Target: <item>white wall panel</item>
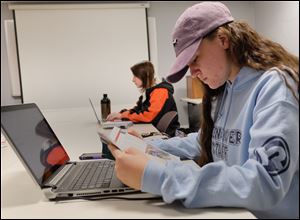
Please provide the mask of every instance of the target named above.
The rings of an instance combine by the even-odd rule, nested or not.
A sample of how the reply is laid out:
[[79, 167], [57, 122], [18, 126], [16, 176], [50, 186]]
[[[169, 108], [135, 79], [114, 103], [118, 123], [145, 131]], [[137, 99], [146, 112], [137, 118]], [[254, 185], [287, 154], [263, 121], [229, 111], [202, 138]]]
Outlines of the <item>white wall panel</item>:
[[20, 83], [18, 66], [18, 62], [16, 44], [15, 31], [14, 24], [14, 20], [10, 19], [10, 20], [4, 20], [5, 30], [6, 47], [7, 51], [8, 63], [9, 76], [11, 87], [11, 92], [12, 96], [16, 97], [21, 96]]
[[117, 6], [117, 5], [101, 7], [89, 5], [64, 6], [56, 5], [48, 8], [44, 6], [31, 8], [30, 5], [15, 8], [15, 14], [19, 51], [20, 68], [22, 83], [23, 99], [25, 103], [36, 102], [41, 108], [59, 108], [89, 106], [88, 97], [99, 101], [103, 93], [107, 93], [113, 105], [134, 104], [139, 96], [138, 90], [132, 82], [132, 74], [129, 67], [142, 60], [148, 60], [148, 52], [146, 15], [144, 7]]

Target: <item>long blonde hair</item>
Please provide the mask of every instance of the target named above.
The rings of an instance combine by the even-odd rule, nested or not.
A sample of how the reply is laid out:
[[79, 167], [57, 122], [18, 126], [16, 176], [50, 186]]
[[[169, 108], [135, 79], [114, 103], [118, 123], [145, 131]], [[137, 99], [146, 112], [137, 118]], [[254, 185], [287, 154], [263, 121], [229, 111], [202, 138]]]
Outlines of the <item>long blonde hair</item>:
[[[276, 67], [290, 75], [293, 80], [297, 83], [299, 93], [299, 58], [286, 51], [281, 45], [265, 38], [261, 36], [245, 22], [234, 21], [218, 28], [206, 36], [207, 39], [213, 39], [220, 33], [224, 34], [229, 37], [230, 47], [227, 54], [240, 66], [246, 66], [251, 67], [257, 70], [263, 70], [265, 71], [273, 67]], [[224, 86], [214, 90], [209, 88], [207, 85], [203, 84], [204, 89], [204, 93], [202, 105], [202, 114], [200, 138], [201, 154], [198, 163], [201, 166], [213, 161], [211, 152], [212, 134], [214, 126], [214, 122], [211, 116], [211, 102], [224, 90]], [[295, 91], [288, 83], [285, 76], [283, 75], [287, 86], [292, 92], [295, 98], [299, 101]]]

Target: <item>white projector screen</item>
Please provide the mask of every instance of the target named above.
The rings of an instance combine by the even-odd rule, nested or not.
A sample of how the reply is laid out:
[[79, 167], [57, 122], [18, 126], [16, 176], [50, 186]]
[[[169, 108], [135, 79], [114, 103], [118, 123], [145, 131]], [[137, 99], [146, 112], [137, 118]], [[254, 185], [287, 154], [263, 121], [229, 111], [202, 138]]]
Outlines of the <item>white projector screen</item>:
[[149, 60], [145, 5], [141, 4], [112, 4], [108, 5], [102, 4], [87, 4], [85, 5], [32, 5], [14, 6], [20, 67], [23, 101], [24, 103], [35, 102], [43, 109], [56, 108], [83, 107], [89, 105], [88, 99], [89, 97], [96, 101], [100, 101], [103, 93], [107, 93], [113, 105], [134, 104], [138, 98], [139, 94], [138, 90], [132, 82], [132, 74], [129, 68], [136, 63], [145, 60]]

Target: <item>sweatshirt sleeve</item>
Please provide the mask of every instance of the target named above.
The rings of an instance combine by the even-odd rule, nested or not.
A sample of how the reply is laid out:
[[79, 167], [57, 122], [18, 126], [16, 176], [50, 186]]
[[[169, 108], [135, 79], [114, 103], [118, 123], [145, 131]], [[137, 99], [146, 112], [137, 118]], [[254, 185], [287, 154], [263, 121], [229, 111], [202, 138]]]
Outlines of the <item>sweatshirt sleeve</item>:
[[[169, 161], [164, 164], [155, 163], [153, 160], [149, 161], [144, 171], [142, 183], [142, 191], [162, 195], [165, 202], [170, 203], [176, 200], [180, 200], [185, 206], [190, 208], [219, 206], [228, 207], [243, 207], [252, 210], [267, 210], [272, 208], [286, 197], [291, 185], [299, 183], [299, 109], [287, 102], [279, 102], [272, 106], [255, 113], [255, 121], [250, 131], [251, 139], [249, 146], [249, 157], [241, 164], [229, 166], [223, 161], [213, 162], [201, 167], [196, 167], [190, 166], [179, 161]], [[268, 137], [277, 137], [281, 137], [278, 139], [272, 139], [262, 145], [260, 143]], [[299, 188], [293, 198], [299, 197]], [[299, 205], [295, 198], [295, 205]], [[285, 151], [280, 153], [278, 157], [278, 151]], [[279, 119], [274, 122], [274, 117]], [[272, 119], [267, 115], [273, 115]], [[280, 125], [277, 124], [280, 119]]]
[[197, 159], [198, 156], [199, 158], [200, 152], [200, 147], [198, 139], [198, 134], [197, 132], [195, 133], [191, 133], [189, 134], [185, 137], [174, 137], [166, 140], [162, 139], [157, 139], [150, 141], [146, 142], [151, 145], [159, 148], [176, 156], [178, 156], [182, 159]]
[[150, 95], [150, 106], [149, 106], [147, 111], [143, 111], [139, 113], [134, 113], [130, 114], [129, 110], [122, 113], [121, 114], [122, 118], [126, 118], [134, 122], [151, 122], [159, 113], [163, 107], [165, 103], [168, 98], [168, 90], [164, 88], [158, 88], [154, 90], [153, 91]]

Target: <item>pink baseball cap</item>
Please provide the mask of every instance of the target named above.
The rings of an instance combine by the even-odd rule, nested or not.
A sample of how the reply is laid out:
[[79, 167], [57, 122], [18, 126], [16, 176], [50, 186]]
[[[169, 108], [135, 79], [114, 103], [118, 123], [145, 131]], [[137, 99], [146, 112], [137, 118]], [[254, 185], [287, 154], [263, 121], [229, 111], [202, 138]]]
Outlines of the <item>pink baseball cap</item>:
[[173, 40], [173, 44], [176, 56], [176, 60], [172, 66], [167, 80], [172, 83], [178, 82], [186, 73], [188, 69], [188, 64], [191, 60], [198, 48], [203, 38], [209, 33], [214, 30], [218, 27], [222, 25], [230, 22], [234, 20], [228, 8], [223, 4], [219, 2], [203, 2], [192, 6], [185, 10], [176, 22], [172, 36]]

